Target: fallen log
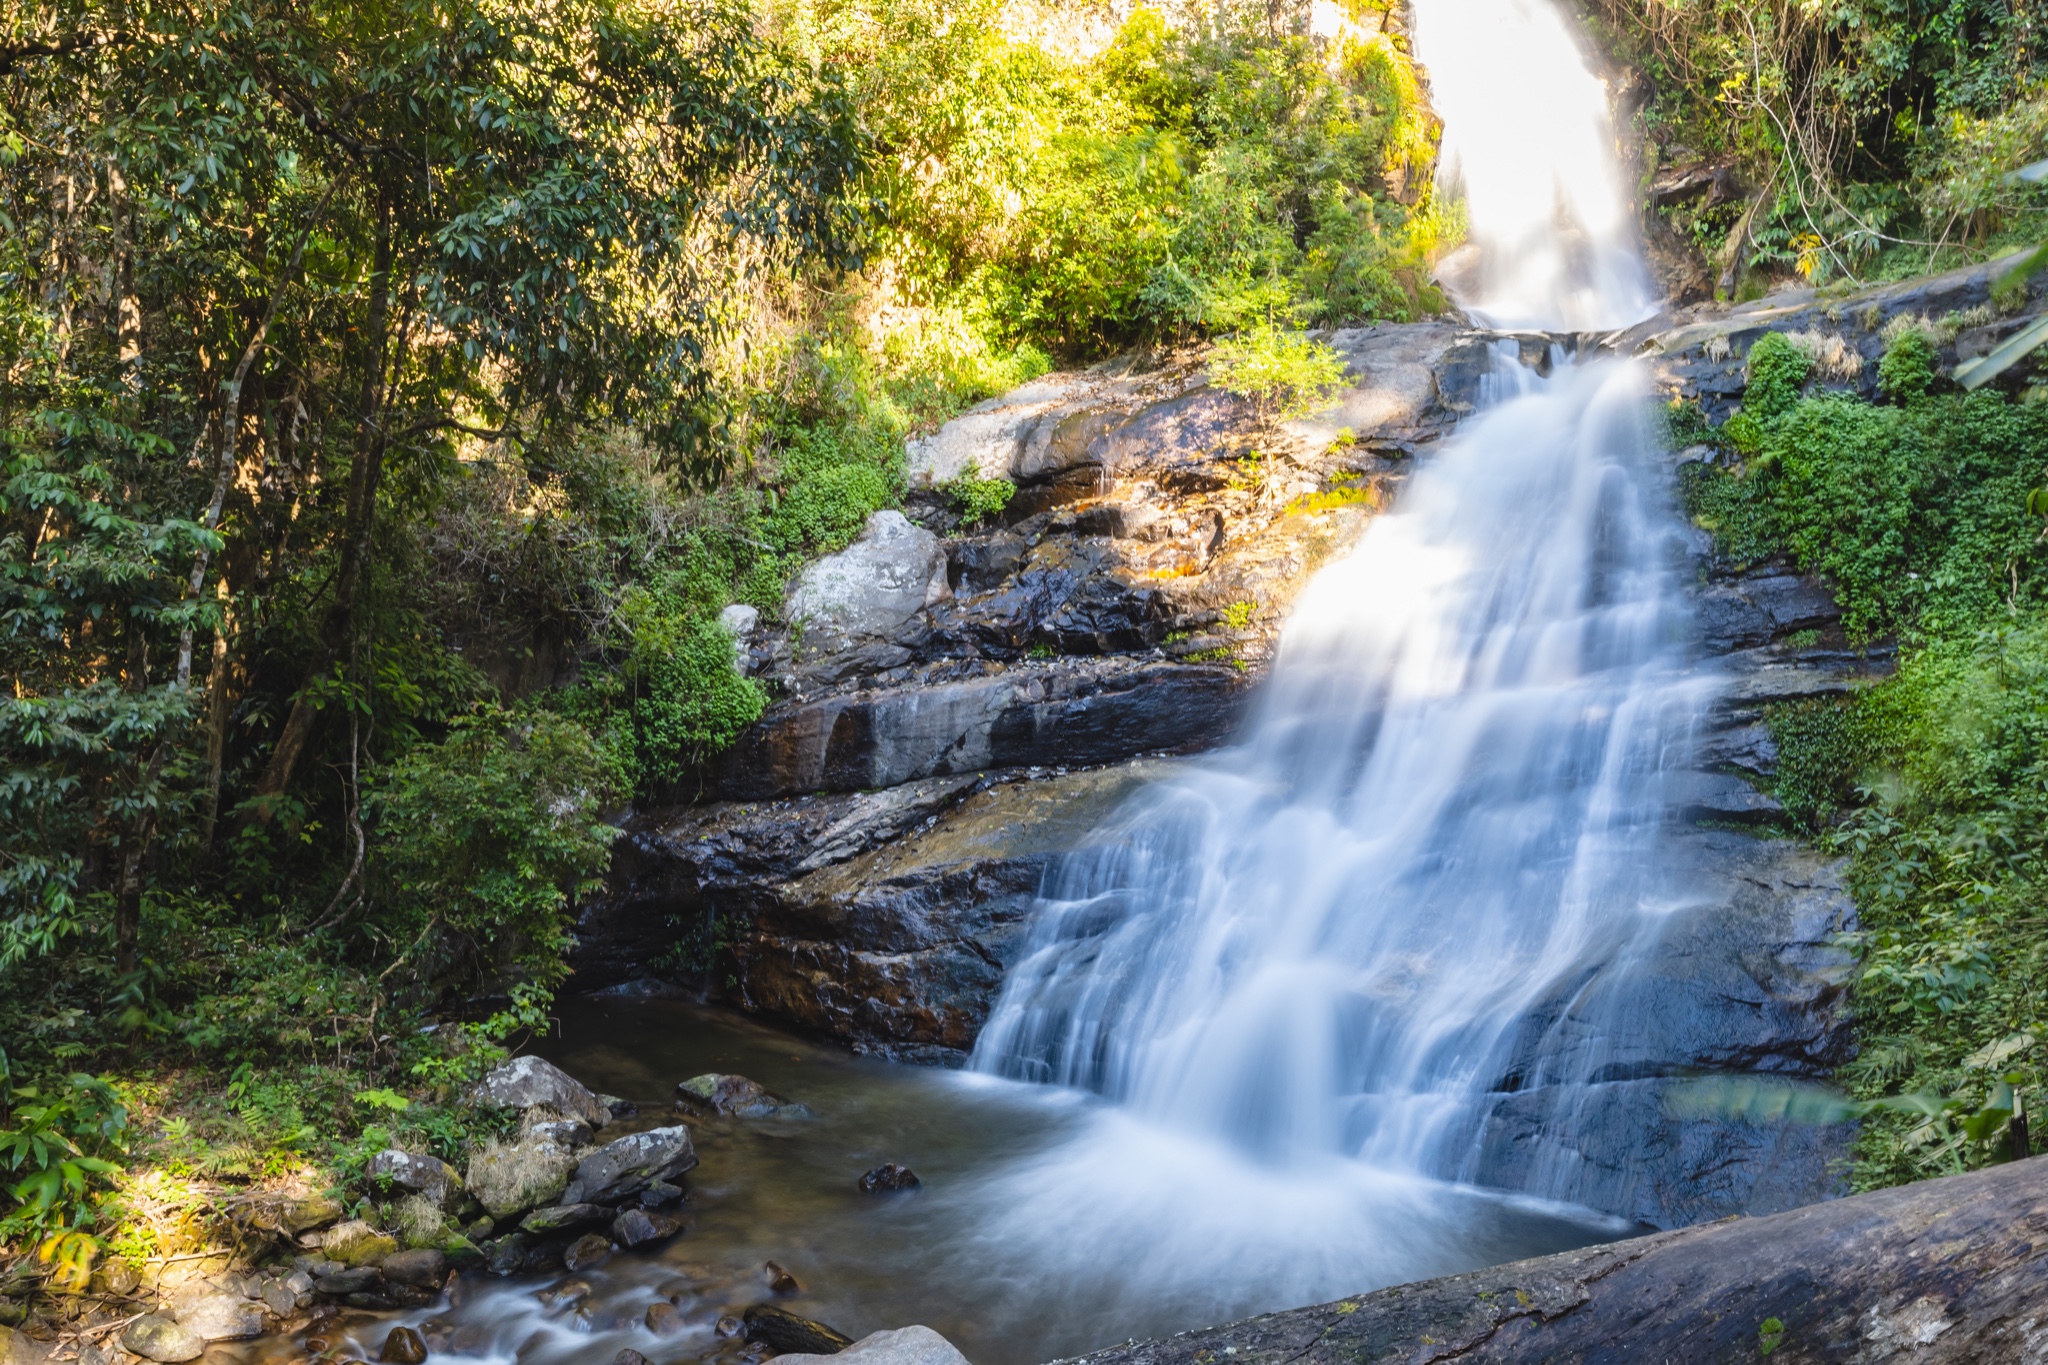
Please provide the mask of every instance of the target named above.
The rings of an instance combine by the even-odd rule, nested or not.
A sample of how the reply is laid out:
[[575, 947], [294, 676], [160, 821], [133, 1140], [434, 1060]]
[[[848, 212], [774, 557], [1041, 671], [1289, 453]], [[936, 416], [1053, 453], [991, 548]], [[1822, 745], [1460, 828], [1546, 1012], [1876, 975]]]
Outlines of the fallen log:
[[1077, 1358], [1075, 1365], [1373, 1365], [1382, 1362], [1542, 1362], [1546, 1365], [1678, 1365], [1769, 1358], [1774, 1365], [1814, 1362], [1969, 1362], [1974, 1365], [2048, 1361], [2048, 1157], [1832, 1201], [1764, 1217], [1732, 1219], [1392, 1288], [1329, 1304], [1280, 1312], [1156, 1341], [1127, 1343]]

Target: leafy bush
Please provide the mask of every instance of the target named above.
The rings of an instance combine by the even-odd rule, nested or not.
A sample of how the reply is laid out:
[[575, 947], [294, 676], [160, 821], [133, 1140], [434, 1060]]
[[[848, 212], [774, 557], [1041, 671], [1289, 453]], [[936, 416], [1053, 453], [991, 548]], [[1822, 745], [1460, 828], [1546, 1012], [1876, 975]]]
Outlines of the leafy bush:
[[542, 712], [523, 714], [487, 709], [457, 722], [444, 742], [419, 747], [393, 764], [380, 781], [371, 806], [383, 930], [409, 954], [424, 948], [438, 954], [444, 966], [465, 969], [478, 983], [499, 986], [522, 980], [548, 988], [566, 975], [567, 907], [572, 897], [595, 887], [605, 868], [614, 831], [599, 818], [622, 795], [616, 769], [586, 731], [571, 721]]
[[970, 527], [1001, 513], [1015, 494], [1016, 486], [1011, 480], [1001, 478], [987, 479], [979, 478], [970, 469], [945, 485], [948, 495], [960, 517], [962, 527]]
[[639, 770], [645, 780], [659, 784], [676, 781], [704, 759], [730, 744], [764, 709], [766, 697], [758, 684], [737, 671], [733, 637], [715, 620], [698, 616], [643, 617], [635, 632], [634, 663], [640, 694], [634, 705]]
[[1252, 401], [1262, 421], [1300, 419], [1324, 408], [1347, 383], [1345, 366], [1336, 352], [1302, 334], [1279, 329], [1266, 321], [1245, 332], [1216, 342], [1208, 365], [1212, 384]]
[[6, 1184], [0, 1187], [0, 1248], [26, 1235], [37, 1243], [42, 1260], [54, 1264], [59, 1281], [71, 1289], [79, 1289], [99, 1244], [91, 1232], [100, 1219], [106, 1188], [129, 1138], [127, 1109], [106, 1082], [86, 1074], [70, 1074], [61, 1090], [45, 1095], [40, 1087], [15, 1084], [4, 1051], [0, 1051], [0, 1163], [4, 1163]]

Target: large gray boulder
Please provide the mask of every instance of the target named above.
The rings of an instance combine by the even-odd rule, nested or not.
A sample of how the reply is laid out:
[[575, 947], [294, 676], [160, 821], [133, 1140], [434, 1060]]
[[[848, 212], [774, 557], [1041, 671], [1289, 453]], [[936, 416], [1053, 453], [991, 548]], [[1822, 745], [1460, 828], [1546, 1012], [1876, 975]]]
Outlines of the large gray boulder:
[[370, 1178], [386, 1178], [395, 1186], [429, 1200], [445, 1211], [454, 1211], [468, 1193], [459, 1173], [450, 1165], [431, 1155], [410, 1153], [396, 1149], [388, 1149], [374, 1156], [364, 1169]]
[[935, 534], [913, 524], [897, 510], [874, 512], [859, 538], [845, 550], [818, 560], [803, 570], [785, 602], [785, 618], [802, 627], [808, 644], [815, 636], [827, 642], [889, 634], [928, 606], [949, 597], [945, 549]]
[[610, 1121], [610, 1111], [592, 1091], [551, 1063], [537, 1056], [527, 1055], [513, 1059], [490, 1072], [470, 1090], [470, 1101], [487, 1108], [522, 1110], [545, 1107], [598, 1128]]
[[938, 1332], [925, 1326], [916, 1325], [873, 1333], [834, 1355], [799, 1353], [778, 1355], [777, 1359], [790, 1365], [812, 1365], [829, 1360], [846, 1365], [969, 1365], [964, 1355]]
[[640, 1192], [653, 1182], [671, 1182], [698, 1164], [688, 1128], [679, 1125], [644, 1131], [621, 1138], [589, 1154], [577, 1166], [562, 1199], [563, 1204], [615, 1204]]

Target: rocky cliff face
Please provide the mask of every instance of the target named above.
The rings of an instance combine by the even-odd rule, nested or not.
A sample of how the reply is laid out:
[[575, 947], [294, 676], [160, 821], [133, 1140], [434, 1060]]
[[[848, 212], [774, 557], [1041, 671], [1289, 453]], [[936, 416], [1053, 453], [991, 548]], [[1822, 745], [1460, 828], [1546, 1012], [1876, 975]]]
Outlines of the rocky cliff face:
[[[782, 697], [701, 779], [702, 801], [636, 814], [616, 852], [611, 890], [578, 925], [577, 978], [590, 987], [694, 970], [744, 1006], [860, 1047], [930, 1060], [959, 1059], [978, 1031], [1044, 866], [1166, 755], [1214, 748], [1227, 740], [1294, 595], [1320, 564], [1349, 548], [1416, 458], [1476, 404], [1492, 342], [1444, 323], [1344, 331], [1333, 338], [1359, 382], [1322, 421], [1264, 429], [1240, 400], [1208, 386], [1194, 360], [1128, 361], [1042, 379], [982, 405], [911, 447], [909, 516], [881, 512], [855, 546], [814, 566], [792, 587], [781, 626], [756, 627], [744, 642], [746, 665]], [[995, 523], [963, 528], [945, 488], [962, 474], [1014, 480], [1018, 493]]]
[[[1438, 323], [1339, 333], [1355, 385], [1323, 420], [1267, 431], [1186, 358], [1051, 376], [975, 409], [912, 448], [909, 510], [795, 585], [784, 625], [757, 630], [745, 643], [748, 666], [783, 697], [703, 779], [701, 801], [636, 814], [618, 848], [610, 891], [579, 924], [578, 980], [593, 989], [659, 973], [694, 979], [743, 1007], [863, 1050], [946, 1064], [964, 1057], [984, 1021], [1047, 867], [1124, 795], [1185, 753], [1226, 743], [1293, 596], [1322, 562], [1347, 550], [1417, 460], [1474, 407], [1500, 347], [1540, 359], [1543, 341], [1500, 341]], [[1848, 1131], [1672, 1118], [1663, 1093], [1676, 1078], [1722, 1070], [1822, 1078], [1850, 1051], [1841, 999], [1850, 964], [1836, 940], [1855, 918], [1836, 867], [1784, 836], [1765, 784], [1777, 763], [1764, 712], [1770, 703], [1839, 693], [1889, 669], [1887, 650], [1851, 648], [1826, 588], [1781, 566], [1726, 566], [1702, 535], [1693, 548], [1699, 665], [1726, 678], [1681, 786], [1674, 841], [1694, 890], [1640, 976], [1561, 996], [1526, 1021], [1530, 1040], [1599, 1016], [1605, 991], [1644, 993], [1657, 1026], [1627, 1041], [1595, 1083], [1568, 1097], [1540, 1093], [1505, 1074], [1462, 1178], [1514, 1188], [1564, 1168], [1582, 1201], [1659, 1227], [1793, 1206], [1829, 1195]], [[1953, 354], [1985, 349], [2014, 325], [1989, 310], [1987, 271], [1829, 301], [1795, 298], [1695, 313], [1587, 344], [1644, 354], [1661, 391], [1724, 409], [1740, 391], [1742, 355], [1763, 330], [1789, 329], [1836, 367], [1827, 382], [1867, 384], [1892, 318], [1928, 318]], [[1014, 479], [1020, 491], [997, 524], [962, 528], [943, 488], [963, 474]], [[1563, 1102], [1578, 1116], [1568, 1133], [1543, 1119]]]

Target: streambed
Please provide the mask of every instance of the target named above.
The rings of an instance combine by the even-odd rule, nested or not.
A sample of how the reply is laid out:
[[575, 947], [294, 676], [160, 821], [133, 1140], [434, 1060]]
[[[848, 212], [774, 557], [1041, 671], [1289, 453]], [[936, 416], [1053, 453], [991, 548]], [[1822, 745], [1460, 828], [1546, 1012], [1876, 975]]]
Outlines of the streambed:
[[[1263, 1168], [1232, 1152], [1150, 1129], [1124, 1112], [1077, 1092], [853, 1056], [728, 1013], [670, 1001], [584, 1002], [563, 1006], [561, 1033], [536, 1049], [593, 1088], [638, 1102], [642, 1115], [612, 1132], [669, 1122], [674, 1083], [705, 1071], [740, 1072], [812, 1110], [809, 1119], [690, 1120], [701, 1162], [687, 1179], [686, 1232], [657, 1251], [616, 1255], [581, 1273], [499, 1279], [471, 1271], [460, 1305], [342, 1319], [319, 1332], [334, 1356], [373, 1360], [394, 1325], [428, 1326], [435, 1360], [493, 1365], [602, 1365], [629, 1347], [656, 1363], [745, 1359], [745, 1343], [716, 1335], [718, 1318], [767, 1300], [853, 1336], [917, 1322], [944, 1332], [978, 1365], [1024, 1365], [1121, 1341], [1609, 1239], [1634, 1229], [1582, 1210], [1366, 1169], [1350, 1162]], [[887, 1160], [910, 1165], [923, 1185], [900, 1195], [862, 1195], [857, 1177]], [[273, 1341], [241, 1353], [246, 1365], [270, 1365], [301, 1353], [300, 1342]], [[645, 1326], [649, 1306], [673, 1301], [682, 1330], [659, 1336]], [[761, 1267], [772, 1259], [796, 1277], [800, 1293], [774, 1295]], [[588, 1284], [588, 1297], [558, 1296], [571, 1280]]]

